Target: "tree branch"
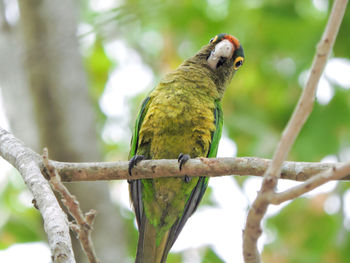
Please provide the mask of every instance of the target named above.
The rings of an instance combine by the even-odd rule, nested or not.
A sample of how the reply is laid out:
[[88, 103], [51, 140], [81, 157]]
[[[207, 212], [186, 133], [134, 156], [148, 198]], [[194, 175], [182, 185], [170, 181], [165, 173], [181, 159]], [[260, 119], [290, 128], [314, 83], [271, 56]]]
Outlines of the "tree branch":
[[75, 196], [71, 195], [67, 188], [63, 184], [60, 177], [55, 168], [50, 162], [48, 158], [48, 153], [47, 148], [44, 148], [43, 161], [46, 170], [50, 178], [49, 181], [55, 191], [56, 191], [60, 194], [62, 198], [62, 202], [67, 208], [72, 217], [75, 219], [76, 223], [71, 223], [70, 226], [72, 230], [76, 233], [83, 249], [88, 258], [90, 263], [98, 263], [100, 262], [97, 258], [91, 237], [92, 226], [96, 215], [96, 210], [91, 210], [84, 215], [81, 210], [78, 201]]
[[[202, 158], [190, 159], [183, 167], [181, 171], [179, 171], [178, 161], [174, 159], [152, 160], [145, 160], [140, 162], [132, 171], [132, 178], [128, 173], [128, 161], [88, 163], [73, 163], [49, 161], [57, 170], [63, 182], [80, 181], [117, 180], [130, 180], [165, 177], [194, 176], [207, 176], [212, 177], [230, 175], [237, 175], [244, 176], [249, 175], [258, 176], [262, 176], [265, 172], [271, 160], [254, 157], [240, 157], [236, 158], [227, 157], [223, 158]], [[312, 177], [333, 167], [340, 167], [342, 163], [333, 164], [329, 163], [299, 162], [284, 162], [281, 171], [281, 178], [299, 181], [304, 181]], [[350, 174], [346, 177], [341, 180], [350, 180]]]
[[42, 162], [40, 156], [25, 146], [11, 134], [0, 127], [0, 152], [1, 156], [15, 167], [20, 173], [29, 190], [30, 190], [34, 197], [36, 206], [39, 210], [44, 220], [44, 228], [47, 235], [50, 248], [52, 255], [53, 262], [58, 263], [74, 263], [75, 261], [72, 248], [67, 217], [60, 207], [47, 181], [42, 175], [39, 165]]
[[303, 125], [311, 112], [313, 107], [315, 94], [318, 83], [336, 38], [347, 4], [347, 0], [335, 0], [330, 17], [320, 43], [318, 44], [316, 54], [314, 58], [309, 78], [291, 118], [286, 127], [283, 133], [280, 141], [277, 147], [272, 161], [264, 175], [264, 179], [260, 190], [248, 213], [245, 229], [243, 233], [243, 253], [245, 262], [260, 262], [260, 257], [257, 248], [257, 241], [262, 232], [260, 224], [269, 204], [269, 195], [274, 192], [281, 169], [282, 165]]
[[[128, 161], [96, 163], [70, 163], [53, 161], [49, 162], [62, 176], [62, 180], [67, 182], [74, 181], [86, 181], [109, 180], [152, 178], [184, 176], [219, 176], [236, 174], [237, 175], [249, 175], [262, 176], [271, 162], [271, 160], [253, 157], [243, 157], [239, 158], [202, 158], [190, 159], [180, 172], [177, 160], [144, 160], [132, 169], [132, 178], [128, 173]], [[67, 220], [65, 216], [59, 215], [63, 211], [58, 207], [59, 211], [46, 211], [51, 205], [58, 206], [57, 202], [50, 189], [47, 189], [47, 183], [40, 173], [39, 166], [43, 174], [47, 174], [43, 160], [40, 155], [25, 146], [11, 134], [0, 128], [0, 154], [18, 169], [32, 193], [44, 219], [45, 229], [48, 235], [50, 246], [55, 262], [73, 262], [63, 251], [67, 250], [72, 253], [69, 236], [61, 235], [63, 233], [67, 234], [66, 230], [61, 231], [62, 225], [65, 230], [67, 224]], [[287, 191], [268, 195], [267, 199], [269, 203], [277, 204], [296, 197], [330, 180], [350, 180], [350, 164], [335, 163], [284, 162], [281, 171], [281, 178], [306, 182]], [[91, 225], [94, 214], [85, 215], [86, 222], [82, 222], [83, 214], [77, 220], [82, 225]], [[55, 243], [57, 236], [65, 241]], [[82, 240], [89, 240], [89, 238], [82, 238]], [[92, 227], [87, 227], [87, 232]], [[57, 206], [51, 209], [56, 210]]]
[[278, 193], [274, 193], [270, 196], [269, 201], [272, 205], [273, 204], [277, 205], [281, 203], [298, 197], [305, 193], [310, 191], [321, 185], [330, 181], [331, 180], [338, 180], [342, 178], [346, 175], [350, 173], [350, 162], [341, 165], [337, 169], [335, 166], [325, 171], [320, 173], [301, 184], [293, 187], [285, 191]]

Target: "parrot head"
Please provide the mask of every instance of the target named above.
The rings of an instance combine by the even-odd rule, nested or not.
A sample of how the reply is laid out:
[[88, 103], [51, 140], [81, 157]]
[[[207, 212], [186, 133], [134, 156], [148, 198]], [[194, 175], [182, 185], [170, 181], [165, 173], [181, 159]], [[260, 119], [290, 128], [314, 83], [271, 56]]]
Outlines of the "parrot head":
[[209, 44], [207, 45], [210, 51], [210, 54], [207, 58], [207, 63], [214, 71], [226, 68], [228, 69], [232, 69], [235, 71], [239, 69], [243, 64], [244, 58], [244, 54], [243, 49], [238, 39], [233, 36], [226, 34], [219, 34], [210, 40]]
[[219, 34], [212, 38], [208, 44], [201, 49], [198, 53], [188, 60], [191, 64], [194, 63], [201, 66], [207, 73], [215, 83], [220, 94], [223, 95], [224, 90], [227, 85], [231, 80], [235, 72], [243, 65], [244, 59], [244, 53], [243, 48], [238, 39], [228, 34]]

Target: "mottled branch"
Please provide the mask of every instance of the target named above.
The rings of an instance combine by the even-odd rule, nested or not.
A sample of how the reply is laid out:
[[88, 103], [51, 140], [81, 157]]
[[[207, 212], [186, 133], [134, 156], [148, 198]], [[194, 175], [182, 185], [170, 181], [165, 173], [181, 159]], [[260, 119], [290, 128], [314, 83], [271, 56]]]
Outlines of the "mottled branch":
[[331, 180], [338, 180], [342, 178], [350, 173], [350, 161], [349, 163], [343, 164], [339, 166], [334, 166], [320, 173], [301, 184], [293, 187], [285, 191], [278, 193], [272, 193], [269, 199], [269, 202], [276, 205], [289, 200], [295, 199], [303, 194], [312, 190], [319, 186], [328, 182]]
[[[68, 230], [61, 232], [61, 228], [68, 225], [65, 215], [63, 223], [61, 216], [54, 211], [48, 215], [45, 209], [46, 203], [53, 201], [58, 205], [56, 200], [41, 173], [51, 174], [51, 181], [56, 189], [63, 194], [66, 204], [75, 216], [78, 224], [71, 224], [71, 228], [77, 232], [79, 237], [83, 232], [82, 247], [91, 247], [89, 234], [93, 220], [95, 216], [95, 211], [84, 215], [75, 210], [79, 209], [77, 201], [61, 188], [63, 186], [57, 174], [58, 172], [62, 180], [67, 182], [78, 181], [117, 180], [182, 176], [210, 176], [239, 175], [244, 176], [248, 175], [263, 176], [272, 160], [253, 157], [227, 158], [201, 158], [191, 159], [184, 165], [180, 173], [177, 160], [143, 160], [132, 171], [132, 178], [128, 173], [128, 161], [89, 163], [71, 163], [50, 161], [50, 165], [45, 167], [43, 159], [36, 153], [26, 147], [9, 133], [0, 128], [0, 147], [1, 155], [18, 169], [35, 197], [35, 203], [43, 214], [45, 229], [48, 234], [50, 246], [54, 256], [57, 260], [53, 262], [74, 262], [74, 259], [67, 258], [60, 247], [71, 248], [67, 240], [55, 245], [55, 234], [58, 238], [67, 239], [66, 235], [61, 237], [61, 233], [68, 233]], [[294, 198], [305, 192], [309, 191], [328, 180], [338, 180], [345, 179], [350, 180], [350, 172], [347, 164], [337, 163], [283, 162], [280, 178], [307, 182], [288, 191], [267, 196], [268, 202], [276, 204]], [[25, 176], [27, 170], [36, 172], [33, 178]], [[329, 175], [329, 171], [336, 171], [336, 174]], [[44, 191], [49, 191], [51, 195], [47, 195]], [[50, 216], [50, 223], [45, 217]], [[32, 181], [38, 180], [38, 183]]]
[[332, 11], [325, 30], [320, 42], [318, 45], [309, 76], [307, 82], [292, 116], [287, 125], [283, 133], [280, 141], [275, 151], [272, 161], [264, 175], [264, 179], [260, 190], [248, 213], [246, 224], [243, 236], [243, 251], [244, 259], [246, 263], [260, 262], [260, 257], [257, 248], [257, 241], [262, 232], [260, 224], [269, 204], [269, 196], [274, 192], [282, 167], [282, 163], [286, 158], [296, 138], [308, 117], [313, 109], [314, 99], [318, 83], [334, 43], [342, 20], [346, 9], [347, 0], [335, 0]]
[[44, 228], [47, 234], [49, 246], [52, 254], [53, 263], [71, 263], [75, 262], [69, 232], [68, 221], [66, 215], [59, 206], [58, 202], [47, 181], [43, 176], [39, 167], [41, 160], [40, 156], [28, 148], [24, 146], [22, 142], [17, 139], [5, 130], [0, 127], [0, 153], [2, 157], [10, 163], [18, 170], [27, 186], [34, 198], [34, 204], [39, 210], [43, 218], [44, 224]]
[[[272, 160], [254, 157], [239, 157], [237, 158], [226, 157], [222, 158], [202, 158], [190, 159], [184, 166], [180, 172], [178, 161], [174, 159], [152, 160], [145, 160], [140, 162], [132, 171], [132, 178], [128, 173], [128, 161], [88, 163], [71, 163], [51, 161], [52, 165], [56, 168], [63, 182], [80, 181], [117, 180], [155, 178], [163, 177], [196, 176], [207, 176], [212, 177], [230, 175], [245, 176], [249, 175], [258, 176], [262, 176], [265, 172], [271, 161]], [[281, 174], [281, 178], [299, 181], [304, 181], [321, 172], [325, 171], [334, 166], [337, 167], [343, 165], [340, 163], [335, 164], [327, 163], [303, 162], [290, 162], [288, 161], [283, 163]], [[341, 179], [350, 180], [350, 172], [348, 176]]]
[[76, 233], [78, 237], [82, 247], [86, 254], [88, 258], [90, 263], [98, 263], [100, 262], [97, 258], [91, 237], [92, 226], [96, 215], [96, 210], [91, 210], [84, 215], [81, 210], [78, 201], [75, 196], [71, 195], [67, 188], [62, 184], [60, 176], [55, 168], [51, 163], [48, 158], [48, 153], [45, 147], [43, 157], [43, 161], [46, 171], [50, 178], [49, 181], [55, 191], [56, 191], [60, 194], [62, 199], [62, 203], [66, 206], [70, 214], [75, 220], [76, 223], [71, 223], [70, 228]]

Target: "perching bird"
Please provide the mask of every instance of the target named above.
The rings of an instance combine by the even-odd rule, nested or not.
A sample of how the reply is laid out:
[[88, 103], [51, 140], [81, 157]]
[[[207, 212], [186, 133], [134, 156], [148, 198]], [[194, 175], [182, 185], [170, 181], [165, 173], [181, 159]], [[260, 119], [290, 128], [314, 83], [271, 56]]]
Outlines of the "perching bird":
[[[215, 37], [195, 55], [185, 61], [174, 71], [168, 74], [151, 92], [143, 102], [136, 123], [131, 144], [129, 172], [132, 176], [132, 168], [143, 159], [179, 159], [180, 169], [190, 157], [216, 157], [219, 142], [221, 135], [223, 120], [223, 116], [220, 102], [226, 88], [234, 74], [243, 63], [244, 59], [243, 49], [236, 37], [226, 34], [220, 34]], [[135, 263], [164, 263], [171, 248], [189, 217], [193, 214], [201, 200], [207, 187], [209, 177], [194, 177], [190, 179], [187, 177], [129, 180], [130, 197], [135, 211], [139, 232], [139, 236], [136, 259]]]

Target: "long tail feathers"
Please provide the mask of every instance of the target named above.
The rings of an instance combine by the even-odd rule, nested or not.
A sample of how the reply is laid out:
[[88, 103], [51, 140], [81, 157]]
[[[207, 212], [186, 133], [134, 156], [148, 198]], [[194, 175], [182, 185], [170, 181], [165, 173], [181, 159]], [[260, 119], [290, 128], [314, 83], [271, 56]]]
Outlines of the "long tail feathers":
[[171, 248], [181, 231], [186, 222], [196, 209], [202, 198], [208, 183], [208, 178], [200, 177], [196, 186], [193, 190], [185, 207], [184, 212], [181, 217], [174, 224], [161, 238], [157, 245], [157, 231], [155, 227], [148, 222], [144, 213], [140, 213], [140, 219], [138, 220], [139, 230], [139, 238], [136, 258], [135, 263], [166, 263], [167, 256]]
[[157, 247], [157, 239], [156, 228], [148, 222], [148, 221], [144, 216], [139, 231], [139, 236], [137, 252], [135, 263], [165, 263], [168, 254], [167, 243], [169, 231], [164, 234], [160, 241]]

